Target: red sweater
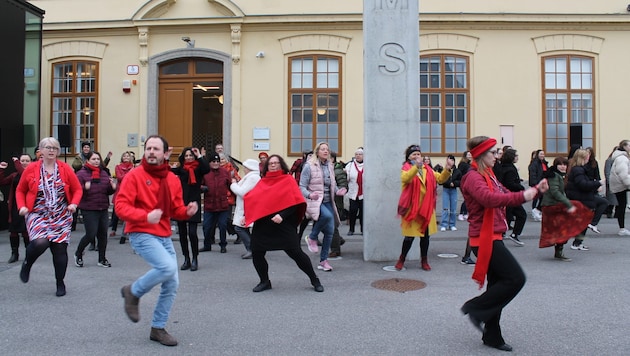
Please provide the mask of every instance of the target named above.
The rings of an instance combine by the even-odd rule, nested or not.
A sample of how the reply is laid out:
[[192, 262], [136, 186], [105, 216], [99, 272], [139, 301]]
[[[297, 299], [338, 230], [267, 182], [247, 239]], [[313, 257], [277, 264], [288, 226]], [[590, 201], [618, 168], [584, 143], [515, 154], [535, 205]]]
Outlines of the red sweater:
[[181, 220], [189, 220], [186, 211], [186, 207], [183, 202], [181, 184], [179, 178], [170, 172], [166, 177], [170, 192], [171, 200], [171, 211], [163, 213], [159, 224], [150, 224], [147, 220], [148, 213], [155, 209], [158, 204], [158, 195], [161, 179], [153, 176], [147, 173], [141, 165], [128, 173], [121, 185], [117, 194], [115, 205], [115, 209], [116, 213], [120, 219], [126, 222], [125, 233], [130, 233], [134, 232], [145, 233], [161, 237], [171, 237], [171, 232], [170, 219]]
[[[27, 207], [30, 213], [33, 209], [38, 191], [38, 187], [40, 180], [40, 172], [43, 161], [40, 160], [30, 163], [23, 172], [16, 190], [16, 201], [18, 210], [23, 207]], [[57, 160], [58, 171], [64, 186], [64, 191], [68, 204], [74, 204], [78, 206], [82, 197], [83, 191], [79, 181], [72, 167], [64, 162]]]

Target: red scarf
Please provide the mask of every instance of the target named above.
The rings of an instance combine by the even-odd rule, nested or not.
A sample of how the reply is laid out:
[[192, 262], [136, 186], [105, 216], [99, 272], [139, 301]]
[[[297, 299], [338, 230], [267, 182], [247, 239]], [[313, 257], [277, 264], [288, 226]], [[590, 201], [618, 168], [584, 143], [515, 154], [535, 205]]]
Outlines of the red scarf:
[[117, 165], [121, 168], [120, 169], [125, 173], [128, 173], [134, 166], [132, 162], [122, 162]]
[[[483, 219], [479, 237], [479, 244], [476, 265], [472, 277], [479, 285], [480, 290], [484, 285], [488, 269], [493, 247], [494, 221], [494, 208], [485, 207], [484, 212]], [[494, 191], [492, 180], [496, 180], [492, 169], [487, 169], [483, 176], [487, 184], [490, 191]], [[473, 161], [471, 165], [473, 170], [478, 172], [478, 166], [476, 161]]]
[[[420, 225], [420, 232], [424, 234], [429, 224], [434, 212], [436, 203], [436, 180], [433, 171], [430, 166], [423, 164], [426, 171], [425, 184], [426, 192], [420, 206], [420, 192], [422, 183], [420, 177], [414, 177], [408, 185], [402, 190], [398, 206], [398, 213], [406, 222], [417, 221]], [[403, 171], [408, 171], [412, 166], [409, 162], [405, 162], [402, 168]], [[421, 166], [419, 170], [421, 173]]]
[[183, 169], [187, 171], [189, 176], [188, 180], [188, 184], [190, 185], [194, 185], [197, 183], [196, 178], [195, 171], [198, 166], [199, 166], [199, 162], [196, 160], [189, 162], [184, 162]]
[[304, 216], [306, 209], [306, 203], [297, 184], [292, 176], [281, 171], [267, 172], [265, 176], [255, 185], [255, 187], [244, 196], [244, 208], [247, 227], [248, 225], [264, 217], [296, 205], [298, 205], [297, 217], [299, 218], [298, 224]]
[[363, 181], [363, 169], [359, 170], [355, 160], [354, 164], [356, 171], [357, 169], [358, 174], [357, 178], [358, 190], [357, 198], [362, 195], [363, 195], [363, 185], [362, 187]]
[[84, 166], [90, 170], [91, 170], [91, 175], [92, 181], [100, 181], [100, 170], [101, 170], [100, 166], [94, 166], [88, 163], [84, 165]]
[[166, 160], [163, 164], [157, 165], [148, 164], [143, 156], [141, 163], [141, 165], [146, 172], [153, 177], [160, 179], [160, 184], [156, 209], [160, 209], [163, 211], [163, 215], [170, 215], [170, 208], [171, 200], [170, 191], [166, 177], [170, 171], [170, 167]]

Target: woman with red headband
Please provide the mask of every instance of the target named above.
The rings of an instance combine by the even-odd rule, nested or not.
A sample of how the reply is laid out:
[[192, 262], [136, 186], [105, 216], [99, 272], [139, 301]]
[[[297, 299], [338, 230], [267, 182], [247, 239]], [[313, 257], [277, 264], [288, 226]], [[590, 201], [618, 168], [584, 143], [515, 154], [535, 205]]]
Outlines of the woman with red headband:
[[499, 324], [502, 310], [518, 293], [525, 283], [525, 274], [516, 260], [503, 243], [502, 236], [508, 226], [505, 217], [505, 207], [522, 205], [525, 201], [530, 201], [548, 189], [547, 181], [543, 179], [538, 185], [519, 192], [511, 192], [500, 184], [494, 175], [492, 168], [496, 161], [497, 152], [495, 139], [484, 136], [470, 138], [467, 145], [473, 157], [471, 170], [462, 178], [460, 187], [469, 211], [469, 240], [477, 259], [472, 277], [482, 289], [487, 276], [488, 286], [484, 293], [466, 302], [461, 309], [463, 313], [468, 315], [473, 325], [483, 333], [482, 341], [485, 345], [504, 351], [511, 351], [512, 347], [504, 342]]
[[447, 158], [444, 170], [440, 173], [435, 172], [428, 163], [423, 160], [420, 145], [410, 145], [405, 152], [405, 159], [401, 171], [402, 190], [398, 206], [398, 214], [401, 218], [402, 233], [404, 237], [401, 254], [395, 266], [395, 270], [402, 270], [407, 255], [414, 241], [414, 236], [420, 236], [421, 268], [426, 271], [432, 270], [427, 259], [430, 234], [437, 232], [436, 216], [435, 212], [437, 192], [437, 185], [446, 182], [451, 176], [452, 169], [455, 164], [454, 157]]

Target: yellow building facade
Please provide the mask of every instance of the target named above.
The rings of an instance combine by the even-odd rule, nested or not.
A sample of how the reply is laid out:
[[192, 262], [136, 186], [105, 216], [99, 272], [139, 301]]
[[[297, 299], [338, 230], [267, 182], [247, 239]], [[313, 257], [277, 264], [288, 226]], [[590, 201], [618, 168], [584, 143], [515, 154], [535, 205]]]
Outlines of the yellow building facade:
[[[317, 2], [286, 0], [34, 0], [29, 2], [44, 10], [40, 136], [58, 136], [71, 155], [79, 151], [81, 141], [91, 141], [100, 152], [113, 151], [115, 158], [128, 149], [140, 154], [145, 136], [157, 133], [164, 135], [177, 150], [190, 145], [211, 148], [221, 142], [236, 159], [256, 158], [259, 150], [295, 157], [320, 141], [328, 141], [344, 160], [351, 158], [356, 147], [363, 146], [363, 46], [362, 23], [363, 1], [322, 0]], [[421, 129], [417, 136], [426, 154], [434, 156], [461, 155], [467, 138], [478, 135], [499, 136], [501, 143], [515, 146], [522, 154], [521, 166], [527, 165], [529, 152], [543, 148], [549, 156], [566, 155], [571, 142], [594, 147], [599, 160], [605, 159], [614, 145], [630, 135], [625, 105], [629, 101], [625, 83], [630, 82], [630, 71], [625, 67], [630, 57], [630, 14], [627, 3], [609, 0], [579, 4], [567, 1], [533, 1], [518, 3], [495, 0], [420, 1], [420, 94], [420, 111]], [[373, 0], [391, 7], [409, 0]], [[392, 139], [392, 144], [400, 146], [401, 152], [408, 143]]]

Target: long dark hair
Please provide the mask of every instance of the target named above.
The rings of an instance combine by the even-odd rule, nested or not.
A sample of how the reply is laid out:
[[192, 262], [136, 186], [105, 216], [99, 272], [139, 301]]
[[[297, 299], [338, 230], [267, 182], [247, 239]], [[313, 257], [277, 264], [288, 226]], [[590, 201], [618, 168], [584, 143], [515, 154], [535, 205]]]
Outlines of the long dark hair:
[[289, 172], [289, 168], [285, 161], [281, 156], [277, 154], [274, 154], [269, 156], [267, 160], [263, 166], [261, 172], [261, 177], [265, 177], [268, 171], [269, 162], [273, 157], [277, 157], [280, 163], [281, 168], [284, 174], [288, 174]]
[[[180, 166], [183, 167], [185, 159], [185, 156], [186, 152], [190, 151], [192, 154], [192, 147], [184, 147], [182, 151], [178, 158], [179, 162], [180, 162]], [[194, 154], [193, 155], [194, 157]], [[196, 157], [195, 158], [196, 160]]]

